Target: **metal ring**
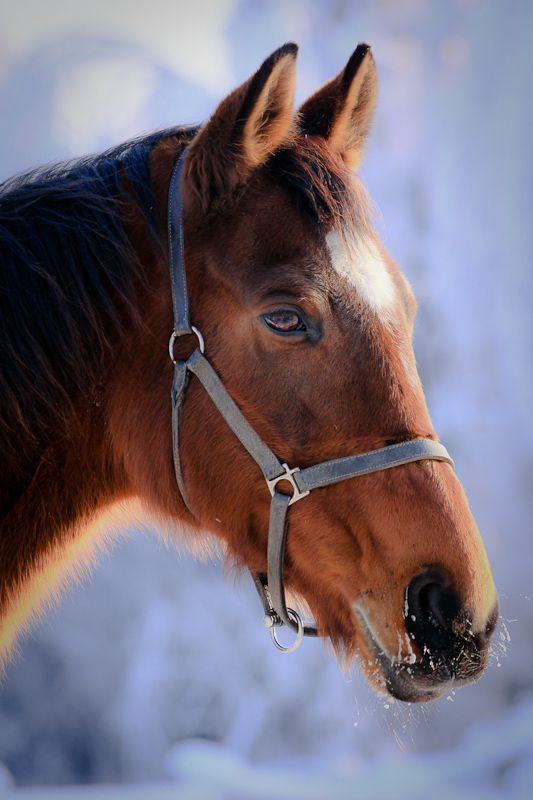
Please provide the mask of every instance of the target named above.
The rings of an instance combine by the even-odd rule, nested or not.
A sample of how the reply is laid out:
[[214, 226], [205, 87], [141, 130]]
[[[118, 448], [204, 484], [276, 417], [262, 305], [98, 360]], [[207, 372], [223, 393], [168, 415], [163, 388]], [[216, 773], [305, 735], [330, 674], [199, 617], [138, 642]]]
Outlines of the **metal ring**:
[[[174, 330], [171, 335], [168, 348], [170, 357], [173, 363], [176, 364], [173, 351], [175, 340], [182, 334]], [[195, 333], [198, 339], [199, 345], [199, 349], [203, 355], [205, 350], [205, 345], [203, 337], [199, 330], [195, 327], [191, 325], [191, 330]]]
[[292, 652], [298, 648], [303, 640], [304, 632], [304, 626], [300, 617], [297, 612], [290, 608], [287, 608], [288, 616], [297, 624], [298, 628], [297, 637], [293, 645], [288, 647], [285, 647], [280, 644], [276, 638], [275, 627], [271, 627], [270, 630], [271, 639], [279, 651], [287, 653]]
[[169, 342], [169, 354], [171, 359], [174, 364], [176, 364], [176, 359], [175, 361], [174, 356], [173, 349], [175, 341], [178, 336], [178, 333], [174, 330], [171, 335]]
[[204, 340], [202, 335], [199, 330], [195, 327], [191, 325], [191, 330], [195, 333], [198, 339], [199, 343], [199, 347], [202, 354], [204, 354], [205, 348]]

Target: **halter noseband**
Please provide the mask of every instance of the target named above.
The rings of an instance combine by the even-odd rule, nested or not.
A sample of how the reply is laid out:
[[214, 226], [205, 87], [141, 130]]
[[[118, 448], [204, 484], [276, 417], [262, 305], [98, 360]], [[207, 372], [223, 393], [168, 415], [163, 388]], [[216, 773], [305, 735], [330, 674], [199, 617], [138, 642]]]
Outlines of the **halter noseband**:
[[[425, 459], [444, 461], [454, 467], [453, 462], [443, 444], [427, 439], [415, 439], [359, 454], [335, 459], [301, 470], [282, 463], [252, 428], [226, 390], [204, 353], [204, 343], [200, 332], [190, 324], [185, 270], [181, 181], [186, 148], [180, 156], [174, 168], [170, 184], [168, 206], [168, 229], [170, 268], [174, 314], [174, 328], [169, 343], [169, 353], [175, 367], [172, 388], [172, 430], [174, 465], [177, 483], [186, 506], [191, 511], [180, 463], [179, 438], [182, 407], [190, 372], [197, 376], [222, 416], [245, 448], [262, 470], [272, 497], [271, 503], [267, 551], [267, 575], [252, 575], [264, 609], [263, 622], [270, 630], [273, 642], [281, 651], [290, 652], [298, 647], [304, 635], [317, 636], [316, 623], [303, 624], [297, 612], [286, 606], [284, 583], [284, 562], [288, 507], [308, 495], [312, 490], [357, 476], [391, 468], [398, 465]], [[175, 361], [173, 347], [177, 337], [195, 332], [200, 344], [187, 361]], [[285, 625], [297, 633], [297, 639], [291, 647], [282, 647], [277, 640], [275, 628]], [[292, 495], [283, 494], [276, 489], [279, 481], [289, 482], [294, 490]]]

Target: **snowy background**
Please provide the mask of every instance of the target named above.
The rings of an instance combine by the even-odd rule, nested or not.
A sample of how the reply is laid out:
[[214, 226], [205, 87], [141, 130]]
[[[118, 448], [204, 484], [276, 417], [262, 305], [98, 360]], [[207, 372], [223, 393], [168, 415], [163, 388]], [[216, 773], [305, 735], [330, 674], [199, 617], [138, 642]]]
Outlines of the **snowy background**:
[[421, 709], [379, 701], [356, 673], [345, 677], [320, 642], [307, 639], [294, 655], [278, 654], [261, 623], [262, 610], [250, 580], [224, 582], [220, 563], [201, 563], [163, 547], [150, 530], [133, 530], [82, 589], [71, 594], [24, 644], [0, 691], [0, 794], [9, 797], [59, 797], [58, 791], [20, 787], [118, 783], [119, 788], [90, 790], [90, 797], [263, 798], [321, 800], [358, 797], [527, 798], [533, 791], [533, 535], [533, 420], [533, 283], [532, 278], [533, 4], [525, 0], [226, 0], [91, 0], [0, 0], [0, 179], [42, 162], [94, 151], [150, 129], [204, 120], [222, 96], [247, 77], [274, 48], [291, 39], [300, 44], [298, 102], [341, 69], [360, 40], [372, 44], [381, 79], [380, 104], [362, 174], [383, 217], [382, 236], [414, 287], [420, 305], [414, 345], [435, 428], [453, 455], [485, 541], [500, 594], [502, 618], [491, 667], [479, 683]]

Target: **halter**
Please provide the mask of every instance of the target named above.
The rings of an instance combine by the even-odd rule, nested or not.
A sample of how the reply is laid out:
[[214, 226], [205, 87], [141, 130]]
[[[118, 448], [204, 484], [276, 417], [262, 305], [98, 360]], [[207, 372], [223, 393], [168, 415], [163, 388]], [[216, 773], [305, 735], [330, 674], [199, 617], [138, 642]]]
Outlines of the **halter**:
[[[175, 368], [171, 394], [172, 400], [172, 431], [174, 464], [177, 483], [183, 499], [190, 512], [190, 507], [180, 462], [179, 439], [182, 408], [190, 372], [197, 377], [224, 419], [262, 471], [272, 497], [271, 501], [267, 551], [267, 575], [252, 574], [264, 611], [263, 623], [269, 628], [273, 642], [281, 651], [290, 652], [298, 647], [304, 635], [317, 636], [316, 623], [303, 623], [298, 613], [286, 606], [284, 583], [284, 562], [287, 527], [287, 513], [289, 506], [305, 498], [312, 490], [351, 478], [419, 460], [429, 459], [447, 462], [454, 468], [454, 464], [443, 444], [427, 439], [411, 440], [359, 454], [326, 461], [302, 470], [281, 462], [252, 428], [226, 390], [204, 353], [204, 343], [201, 333], [190, 323], [184, 259], [184, 243], [181, 183], [185, 149], [180, 156], [174, 168], [170, 184], [168, 206], [168, 229], [170, 268], [174, 314], [174, 328], [169, 343], [169, 352]], [[187, 361], [175, 361], [173, 352], [174, 344], [178, 336], [195, 333], [200, 343]], [[276, 628], [285, 625], [298, 634], [295, 643], [289, 647], [283, 647], [276, 638]], [[276, 490], [280, 481], [292, 484], [292, 496]]]

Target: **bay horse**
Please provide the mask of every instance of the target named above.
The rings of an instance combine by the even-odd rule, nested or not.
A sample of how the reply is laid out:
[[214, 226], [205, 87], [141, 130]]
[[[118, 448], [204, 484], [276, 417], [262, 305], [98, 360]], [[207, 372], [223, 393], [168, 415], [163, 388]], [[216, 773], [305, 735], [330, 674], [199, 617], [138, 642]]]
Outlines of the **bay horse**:
[[[475, 681], [485, 669], [498, 613], [497, 597], [483, 544], [448, 454], [438, 441], [428, 414], [411, 344], [416, 304], [410, 287], [377, 238], [368, 197], [355, 172], [362, 158], [377, 97], [377, 71], [369, 46], [359, 45], [343, 71], [293, 112], [297, 46], [290, 43], [275, 51], [249, 79], [224, 99], [204, 126], [159, 131], [101, 154], [15, 176], [0, 188], [0, 266], [1, 272], [0, 371], [0, 626], [4, 659], [13, 648], [14, 635], [44, 608], [70, 567], [83, 570], [95, 545], [94, 520], [114, 504], [134, 500], [195, 543], [208, 532], [223, 544], [229, 560], [253, 573], [272, 634], [283, 622], [297, 632], [328, 637], [344, 662], [356, 659], [375, 690], [403, 701], [429, 701], [453, 686]], [[285, 606], [285, 585], [312, 612], [317, 625], [303, 625], [299, 613]]]

